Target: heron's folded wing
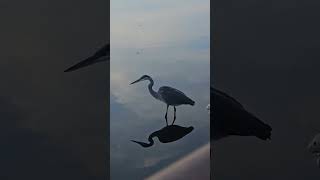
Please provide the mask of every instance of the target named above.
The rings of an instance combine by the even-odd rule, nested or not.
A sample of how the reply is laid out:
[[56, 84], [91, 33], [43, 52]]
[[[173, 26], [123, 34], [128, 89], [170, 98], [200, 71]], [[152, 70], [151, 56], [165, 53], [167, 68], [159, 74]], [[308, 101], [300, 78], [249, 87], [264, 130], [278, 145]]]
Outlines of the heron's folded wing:
[[209, 125], [212, 125], [213, 132], [221, 133], [223, 135], [229, 135], [252, 136], [256, 136], [261, 139], [265, 140], [271, 138], [271, 134], [272, 128], [268, 125], [252, 114], [245, 109], [243, 107], [241, 104], [231, 97], [225, 94], [218, 91], [213, 91], [211, 95], [213, 99], [213, 113], [209, 115], [213, 116], [213, 122]]
[[[217, 89], [211, 87], [210, 92], [211, 96], [214, 98], [222, 98], [226, 100], [224, 101], [228, 101], [228, 102], [233, 104], [234, 105], [239, 107], [244, 108], [243, 105], [234, 98], [223, 92]], [[214, 102], [214, 99], [213, 100]]]
[[158, 92], [161, 96], [161, 98], [167, 102], [174, 104], [179, 104], [188, 103], [193, 100], [188, 97], [182, 92], [174, 88], [173, 88], [166, 86], [162, 86], [164, 87], [160, 87]]

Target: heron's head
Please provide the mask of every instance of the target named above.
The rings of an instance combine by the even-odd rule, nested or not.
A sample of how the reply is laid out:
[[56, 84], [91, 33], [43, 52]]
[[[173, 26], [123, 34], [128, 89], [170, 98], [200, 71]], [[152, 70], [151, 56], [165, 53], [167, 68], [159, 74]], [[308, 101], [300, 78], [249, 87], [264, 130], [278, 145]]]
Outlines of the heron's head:
[[134, 84], [141, 81], [147, 80], [151, 80], [151, 77], [147, 75], [143, 75], [142, 77], [135, 81], [130, 84]]
[[320, 152], [320, 134], [319, 134], [315, 136], [308, 146], [308, 150], [312, 153], [315, 154], [319, 154]]

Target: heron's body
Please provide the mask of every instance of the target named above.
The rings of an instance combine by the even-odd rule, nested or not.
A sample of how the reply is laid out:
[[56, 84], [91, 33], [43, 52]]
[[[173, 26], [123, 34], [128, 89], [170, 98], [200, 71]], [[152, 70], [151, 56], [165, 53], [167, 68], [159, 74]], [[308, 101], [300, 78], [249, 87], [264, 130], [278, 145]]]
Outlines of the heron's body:
[[177, 106], [185, 104], [186, 105], [194, 105], [194, 101], [192, 100], [188, 97], [182, 92], [174, 88], [172, 88], [167, 86], [163, 86], [159, 88], [158, 93], [160, 96], [160, 100], [167, 104], [168, 105], [173, 106]]
[[106, 44], [91, 56], [84, 60], [76, 64], [64, 71], [65, 72], [69, 72], [85, 67], [96, 63], [110, 60], [110, 45], [108, 44]]
[[211, 128], [211, 136], [213, 140], [218, 140], [218, 139], [232, 135], [245, 136], [255, 136], [263, 140], [271, 139], [271, 134], [272, 128], [260, 120], [255, 116], [247, 111], [239, 102], [230, 96], [223, 92], [218, 90], [211, 87], [210, 90], [212, 100], [213, 108], [210, 109], [214, 111], [210, 114], [213, 118], [211, 124], [210, 122]]
[[148, 139], [149, 143], [146, 143], [132, 140], [132, 142], [134, 142], [141, 145], [143, 147], [149, 147], [153, 145], [154, 143], [153, 138], [156, 137], [158, 138], [160, 142], [164, 143], [168, 143], [176, 141], [182, 138], [191, 132], [194, 128], [192, 127], [183, 127], [175, 125], [169, 125], [159, 130], [154, 132], [150, 135]]
[[174, 88], [166, 86], [163, 86], [159, 88], [158, 92], [154, 91], [153, 88], [154, 83], [153, 79], [149, 76], [148, 75], [144, 75], [139, 79], [137, 80], [130, 84], [133, 84], [139, 82], [139, 81], [148, 80], [149, 82], [148, 88], [151, 95], [158, 100], [162, 101], [163, 102], [167, 105], [167, 110], [165, 116], [167, 122], [167, 113], [169, 106], [173, 106], [174, 108], [174, 120], [172, 124], [174, 124], [174, 122], [176, 118], [176, 106], [183, 105], [192, 105], [192, 107], [195, 103], [193, 100], [188, 97], [182, 92]]

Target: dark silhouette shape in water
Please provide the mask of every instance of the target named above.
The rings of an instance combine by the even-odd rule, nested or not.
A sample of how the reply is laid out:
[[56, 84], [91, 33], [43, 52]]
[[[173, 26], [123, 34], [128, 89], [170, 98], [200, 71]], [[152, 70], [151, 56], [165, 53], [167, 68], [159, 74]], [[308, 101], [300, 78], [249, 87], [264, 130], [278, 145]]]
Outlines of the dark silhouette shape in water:
[[108, 44], [106, 44], [95, 53], [93, 55], [86, 59], [76, 64], [64, 71], [65, 72], [69, 72], [85, 67], [96, 63], [110, 60], [110, 45]]
[[212, 108], [210, 108], [210, 116], [213, 118], [210, 124], [211, 128], [211, 140], [215, 140], [232, 135], [245, 136], [255, 136], [260, 139], [264, 140], [271, 139], [271, 134], [272, 128], [260, 120], [255, 116], [249, 112], [236, 100], [232, 97], [223, 92], [212, 87], [210, 87], [210, 96], [211, 100]]
[[154, 143], [153, 137], [158, 137], [159, 141], [162, 143], [168, 143], [176, 141], [182, 138], [188, 134], [195, 129], [191, 126], [192, 127], [183, 127], [176, 125], [169, 125], [159, 130], [154, 132], [150, 135], [148, 139], [149, 143], [139, 142], [140, 141], [131, 140], [131, 141], [141, 145], [143, 147], [148, 148], [146, 147], [151, 147]]
[[174, 119], [172, 123], [172, 125], [173, 125], [176, 119], [176, 106], [183, 105], [189, 105], [194, 106], [195, 102], [184, 94], [184, 93], [174, 88], [166, 86], [163, 86], [159, 88], [158, 92], [154, 91], [152, 87], [153, 87], [154, 83], [153, 79], [149, 76], [147, 75], [143, 75], [142, 77], [135, 81], [130, 84], [133, 84], [141, 81], [148, 80], [149, 82], [148, 88], [151, 95], [158, 100], [162, 101], [162, 102], [166, 103], [167, 107], [165, 117], [167, 126], [168, 126], [167, 115], [168, 110], [169, 106], [173, 106], [174, 108]]

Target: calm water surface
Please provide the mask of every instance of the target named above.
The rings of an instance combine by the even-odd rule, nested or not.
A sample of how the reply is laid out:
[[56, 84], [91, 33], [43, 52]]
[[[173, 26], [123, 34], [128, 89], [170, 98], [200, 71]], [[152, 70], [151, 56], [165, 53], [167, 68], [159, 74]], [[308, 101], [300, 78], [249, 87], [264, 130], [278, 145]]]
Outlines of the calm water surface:
[[[138, 0], [134, 2], [127, 0], [116, 1], [112, 0], [111, 5], [111, 89], [110, 95], [111, 107], [111, 118], [110, 122], [111, 134], [111, 179], [141, 179], [150, 175], [205, 144], [209, 141], [209, 115], [206, 108], [210, 98], [209, 89], [210, 78], [209, 47], [210, 34], [209, 29], [209, 0], [169, 1], [154, 1]], [[169, 86], [179, 89], [196, 102], [194, 106], [185, 105], [177, 107], [177, 118], [175, 124], [184, 127], [194, 127], [193, 131], [181, 139], [171, 143], [161, 143], [154, 137], [155, 144], [148, 148], [144, 148], [130, 141], [134, 140], [146, 142], [150, 134], [165, 127], [165, 116], [166, 105], [151, 96], [147, 88], [148, 82], [144, 81], [133, 85], [128, 85], [145, 74], [151, 76], [155, 82], [154, 91], [163, 86]], [[171, 106], [168, 113], [169, 124], [173, 119], [173, 109]]]

